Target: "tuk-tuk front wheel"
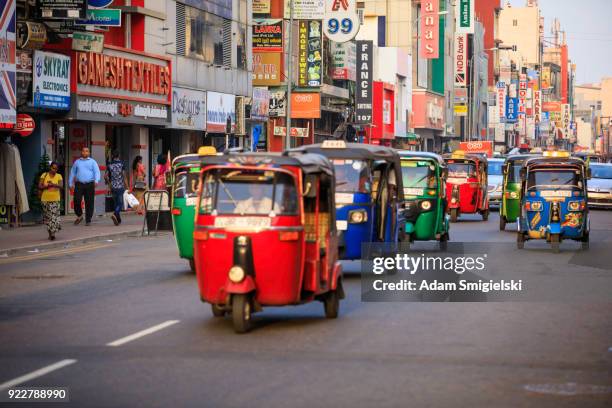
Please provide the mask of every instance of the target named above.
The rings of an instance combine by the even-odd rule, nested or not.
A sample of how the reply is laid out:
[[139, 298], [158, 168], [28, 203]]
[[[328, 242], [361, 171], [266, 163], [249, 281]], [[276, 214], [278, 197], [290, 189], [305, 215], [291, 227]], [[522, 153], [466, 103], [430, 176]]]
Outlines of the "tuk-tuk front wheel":
[[550, 236], [550, 240], [553, 253], [558, 253], [560, 249], [560, 238], [559, 234], [551, 234]]
[[224, 316], [226, 312], [216, 304], [211, 304], [211, 310], [214, 317], [222, 317]]
[[232, 314], [233, 326], [236, 333], [244, 333], [249, 331], [251, 327], [251, 301], [249, 295], [234, 295], [232, 298]]
[[507, 223], [506, 218], [502, 215], [500, 214], [499, 226], [499, 230], [502, 231], [504, 231]]
[[456, 208], [454, 208], [450, 210], [450, 217], [451, 217], [450, 221], [454, 223], [455, 222], [457, 222], [458, 216], [458, 209]]
[[338, 290], [331, 291], [325, 296], [324, 300], [325, 318], [337, 318], [339, 313], [339, 302], [340, 298]]
[[517, 248], [519, 249], [523, 249], [525, 240], [523, 233], [519, 232], [517, 234]]

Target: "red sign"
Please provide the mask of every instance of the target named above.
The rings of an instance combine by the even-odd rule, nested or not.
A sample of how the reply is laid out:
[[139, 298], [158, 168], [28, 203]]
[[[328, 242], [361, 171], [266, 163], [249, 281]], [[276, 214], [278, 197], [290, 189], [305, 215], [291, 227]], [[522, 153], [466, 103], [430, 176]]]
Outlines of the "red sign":
[[26, 137], [32, 134], [35, 129], [35, 121], [30, 115], [26, 114], [18, 114], [16, 124], [14, 128], [15, 132], [21, 136]]
[[492, 157], [493, 153], [493, 141], [471, 141], [467, 142], [459, 142], [459, 149], [464, 151], [468, 153], [485, 153], [488, 157]]
[[542, 105], [542, 110], [546, 112], [561, 112], [561, 103], [559, 102], [552, 102], [548, 101], [550, 102], [543, 102]]
[[439, 56], [439, 18], [438, 14], [439, 10], [439, 0], [422, 0], [421, 5], [421, 22], [420, 45], [420, 57], [427, 59], [437, 59]]

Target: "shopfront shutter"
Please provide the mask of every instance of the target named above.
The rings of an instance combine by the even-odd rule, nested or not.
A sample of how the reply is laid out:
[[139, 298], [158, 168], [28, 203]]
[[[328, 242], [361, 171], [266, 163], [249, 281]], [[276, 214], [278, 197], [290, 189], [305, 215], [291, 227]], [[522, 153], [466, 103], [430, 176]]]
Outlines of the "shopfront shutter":
[[223, 65], [228, 68], [231, 68], [232, 64], [232, 25], [231, 20], [224, 19], [223, 26]]

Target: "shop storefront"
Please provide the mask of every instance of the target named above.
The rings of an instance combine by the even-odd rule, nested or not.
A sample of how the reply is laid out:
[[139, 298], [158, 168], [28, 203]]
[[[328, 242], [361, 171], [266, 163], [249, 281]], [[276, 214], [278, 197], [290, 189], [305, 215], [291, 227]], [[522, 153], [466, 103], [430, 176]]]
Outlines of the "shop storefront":
[[369, 143], [390, 146], [395, 138], [395, 92], [394, 85], [374, 80], [373, 85], [373, 97], [372, 126], [366, 129], [366, 136]]
[[413, 92], [413, 127], [421, 142], [420, 150], [435, 152], [442, 152], [444, 142], [443, 138], [444, 122], [445, 100], [443, 96], [427, 91], [416, 88]]

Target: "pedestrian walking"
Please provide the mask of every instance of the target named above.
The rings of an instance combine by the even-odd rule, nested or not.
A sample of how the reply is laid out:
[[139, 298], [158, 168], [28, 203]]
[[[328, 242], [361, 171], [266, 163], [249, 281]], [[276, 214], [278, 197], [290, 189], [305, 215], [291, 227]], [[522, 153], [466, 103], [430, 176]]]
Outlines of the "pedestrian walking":
[[166, 174], [168, 170], [167, 159], [164, 155], [160, 153], [157, 158], [157, 164], [154, 169], [154, 181], [153, 190], [165, 190], [167, 185], [166, 184]]
[[132, 165], [132, 179], [131, 188], [133, 195], [139, 200], [139, 205], [137, 209], [136, 208], [138, 214], [143, 214], [143, 205], [144, 193], [147, 187], [145, 166], [142, 162], [143, 160], [142, 156], [139, 155], [134, 158]]
[[83, 215], [81, 203], [84, 198], [85, 204], [85, 216], [86, 226], [90, 226], [94, 210], [95, 188], [100, 180], [100, 173], [98, 164], [94, 159], [90, 157], [90, 149], [84, 146], [81, 151], [81, 157], [74, 162], [69, 177], [69, 184], [71, 189], [74, 189], [74, 210], [77, 216], [74, 224], [77, 225], [83, 220]]
[[43, 221], [47, 227], [49, 240], [55, 240], [55, 235], [58, 230], [61, 229], [60, 210], [61, 195], [60, 193], [63, 188], [63, 178], [58, 172], [59, 166], [56, 162], [52, 162], [49, 171], [41, 175], [38, 188], [41, 193], [40, 198], [43, 214]]
[[120, 155], [118, 151], [114, 151], [112, 154], [112, 159], [107, 166], [107, 170], [105, 174], [105, 180], [112, 194], [114, 202], [114, 213], [110, 216], [117, 227], [121, 222], [121, 212], [123, 208], [123, 195], [128, 185], [127, 180], [127, 176], [124, 163], [120, 159]]

